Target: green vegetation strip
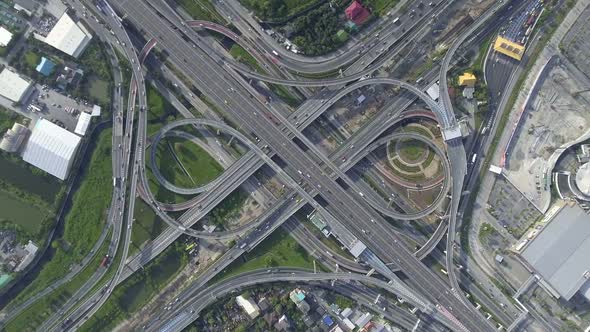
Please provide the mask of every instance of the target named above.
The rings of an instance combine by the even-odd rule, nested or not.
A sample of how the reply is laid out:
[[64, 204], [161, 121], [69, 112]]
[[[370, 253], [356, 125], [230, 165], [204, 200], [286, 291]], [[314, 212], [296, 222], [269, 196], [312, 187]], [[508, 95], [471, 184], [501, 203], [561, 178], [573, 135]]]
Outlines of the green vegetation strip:
[[210, 0], [174, 0], [179, 5], [194, 19], [210, 21], [221, 24], [224, 24], [225, 22], [224, 18], [216, 11]]
[[182, 270], [188, 261], [188, 258], [184, 250], [184, 245], [177, 241], [160, 254], [159, 256], [144, 267], [144, 269], [137, 271], [130, 277], [117, 286], [109, 298], [97, 312], [85, 323], [80, 327], [79, 331], [111, 331], [121, 322], [146, 305], [152, 297], [162, 290], [178, 272]]
[[134, 214], [135, 220], [133, 224], [131, 241], [132, 241], [131, 247], [129, 251], [130, 256], [136, 253], [142, 246], [145, 242], [155, 239], [166, 227], [166, 225], [143, 200], [137, 199], [135, 203], [135, 209]]
[[111, 129], [105, 129], [98, 137], [93, 150], [92, 156], [87, 168], [81, 175], [81, 182], [72, 199], [71, 206], [65, 217], [64, 224], [64, 232], [62, 237], [53, 241], [51, 247], [53, 254], [51, 261], [47, 262], [35, 279], [12, 303], [20, 303], [62, 277], [70, 270], [70, 266], [78, 262], [89, 253], [92, 247], [98, 239], [105, 224], [105, 219], [111, 196], [111, 180], [112, 176], [111, 169]]

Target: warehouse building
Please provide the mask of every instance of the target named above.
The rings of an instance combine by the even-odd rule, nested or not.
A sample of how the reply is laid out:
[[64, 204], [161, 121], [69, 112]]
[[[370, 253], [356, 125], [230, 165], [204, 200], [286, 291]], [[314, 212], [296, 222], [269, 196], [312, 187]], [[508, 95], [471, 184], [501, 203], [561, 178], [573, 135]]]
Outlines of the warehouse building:
[[46, 37], [35, 35], [36, 38], [65, 53], [76, 58], [82, 53], [92, 39], [91, 33], [83, 26], [81, 22], [76, 22], [66, 13], [64, 13], [53, 28]]
[[64, 129], [45, 119], [41, 119], [36, 123], [29, 140], [23, 152], [23, 160], [64, 181], [67, 177], [81, 139], [79, 136]]
[[15, 103], [18, 103], [27, 98], [33, 90], [33, 85], [28, 79], [9, 69], [5, 68], [0, 74], [0, 95], [6, 98]]
[[537, 274], [541, 277], [540, 285], [555, 297], [569, 301], [578, 291], [588, 299], [590, 299], [590, 284], [588, 280], [590, 276], [590, 228], [590, 216], [576, 204], [566, 205], [558, 211], [543, 229], [530, 243], [524, 250], [521, 255], [524, 259], [528, 269]]

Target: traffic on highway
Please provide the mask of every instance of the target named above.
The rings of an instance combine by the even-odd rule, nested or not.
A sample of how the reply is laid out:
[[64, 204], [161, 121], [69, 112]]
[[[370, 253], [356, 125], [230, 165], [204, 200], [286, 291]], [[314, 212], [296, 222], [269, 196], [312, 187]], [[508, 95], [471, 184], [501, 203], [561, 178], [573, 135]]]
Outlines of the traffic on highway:
[[[49, 0], [29, 14], [36, 38], [63, 52], [79, 38], [82, 51], [90, 42], [105, 54], [110, 81], [106, 86], [110, 131], [110, 198], [98, 239], [68, 270], [37, 286], [34, 296], [14, 296], [0, 312], [0, 328], [12, 331], [16, 325], [39, 331], [99, 330], [97, 322], [119, 313], [103, 330], [180, 331], [269, 330], [382, 331], [534, 331], [538, 327], [574, 326], [544, 311], [568, 304], [527, 302], [538, 282], [557, 300], [561, 289], [527, 248], [549, 236], [537, 222], [552, 219], [540, 212], [529, 228], [518, 228], [496, 215], [508, 211], [489, 204], [488, 199], [518, 192], [518, 179], [510, 179], [509, 166], [496, 167], [496, 144], [507, 140], [501, 130], [522, 98], [527, 106], [532, 94], [538, 93], [535, 57], [525, 47], [534, 48], [553, 38], [565, 38], [566, 32], [554, 34], [541, 18], [550, 5], [534, 0], [466, 1], [394, 1], [387, 6], [373, 1], [307, 1], [298, 8], [280, 0], [261, 6], [258, 0], [167, 1], [149, 0]], [[341, 23], [330, 38], [337, 46], [317, 54], [305, 55], [310, 37], [325, 48], [323, 21]], [[19, 325], [27, 313], [73, 284], [75, 289], [66, 292], [32, 325]], [[551, 8], [575, 16], [555, 30], [570, 28], [584, 9], [582, 0], [570, 5], [558, 0]], [[53, 250], [68, 248], [68, 242], [55, 240]], [[583, 147], [568, 165], [587, 157]], [[27, 4], [15, 0], [15, 10], [28, 10]], [[527, 38], [511, 41], [509, 32], [520, 37], [523, 30]], [[530, 88], [524, 98], [514, 86]], [[75, 46], [69, 55], [75, 60], [81, 52]], [[57, 23], [42, 17], [62, 15]], [[570, 202], [549, 211], [567, 210]]]

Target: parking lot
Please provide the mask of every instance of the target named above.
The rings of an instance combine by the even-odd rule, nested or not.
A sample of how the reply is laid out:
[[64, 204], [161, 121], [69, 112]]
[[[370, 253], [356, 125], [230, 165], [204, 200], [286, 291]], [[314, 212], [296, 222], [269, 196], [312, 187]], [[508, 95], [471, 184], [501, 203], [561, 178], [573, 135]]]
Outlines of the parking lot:
[[516, 238], [520, 238], [529, 226], [543, 216], [537, 208], [518, 191], [518, 189], [503, 177], [498, 177], [492, 189], [488, 203], [487, 209], [492, 216], [497, 219], [500, 225]]
[[[35, 90], [27, 100], [20, 106], [14, 106], [9, 100], [0, 97], [0, 105], [13, 110], [32, 120], [28, 126], [32, 129], [38, 119], [43, 118], [52, 121], [66, 129], [73, 132], [77, 124], [79, 113], [85, 111], [89, 113], [91, 112], [93, 105], [82, 101], [78, 101], [60, 93], [37, 84]], [[37, 112], [31, 105], [38, 105], [42, 110]]]
[[[590, 57], [587, 56], [590, 54], [590, 34], [587, 33], [590, 31], [590, 20], [586, 19], [586, 18], [590, 17], [590, 7], [587, 7], [571, 29], [566, 35], [562, 41], [563, 51], [566, 56], [583, 72], [588, 76], [590, 76]], [[586, 93], [586, 97], [588, 97], [590, 93]]]

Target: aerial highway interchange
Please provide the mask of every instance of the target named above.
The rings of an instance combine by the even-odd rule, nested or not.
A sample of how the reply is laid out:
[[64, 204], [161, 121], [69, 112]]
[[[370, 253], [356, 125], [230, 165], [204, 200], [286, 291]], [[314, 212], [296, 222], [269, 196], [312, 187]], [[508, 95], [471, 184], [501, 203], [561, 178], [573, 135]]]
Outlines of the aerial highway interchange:
[[[243, 290], [276, 282], [327, 289], [346, 296], [406, 330], [453, 331], [475, 331], [516, 330], [529, 311], [517, 300], [490, 296], [497, 288], [479, 267], [464, 268], [473, 258], [465, 256], [461, 225], [478, 172], [485, 172], [475, 157], [485, 155], [490, 144], [482, 129], [474, 133], [473, 140], [465, 140], [451, 93], [451, 70], [464, 58], [466, 50], [503, 25], [514, 9], [524, 9], [525, 3], [507, 0], [495, 1], [468, 24], [451, 32], [445, 53], [415, 81], [382, 74], [381, 69], [427, 33], [438, 17], [458, 1], [408, 1], [400, 17], [392, 10], [361, 39], [347, 44], [340, 50], [325, 56], [306, 56], [278, 48], [275, 41], [237, 1], [213, 1], [217, 11], [230, 22], [226, 25], [201, 19], [190, 19], [166, 0], [64, 0], [71, 12], [81, 18], [107, 48], [116, 88], [112, 103], [112, 195], [102, 236], [78, 268], [8, 312], [1, 320], [4, 325], [46, 295], [75, 277], [90, 262], [92, 255], [105, 241], [109, 251], [100, 268], [38, 328], [43, 331], [74, 331], [82, 328], [114, 294], [116, 287], [150, 264], [178, 239], [198, 239], [223, 246], [226, 250], [189, 280], [162, 313], [144, 320], [141, 331], [183, 331], [200, 318], [206, 308]], [[387, 199], [359, 176], [361, 164], [367, 177], [376, 182], [382, 181], [375, 154], [386, 145], [409, 140], [421, 143], [439, 162], [441, 181], [425, 187], [418, 183], [407, 188], [434, 190], [428, 205], [418, 208], [403, 194], [391, 193]], [[330, 152], [320, 147], [308, 133], [318, 129], [314, 125], [353, 92], [376, 85], [396, 89], [396, 98], [383, 104], [377, 114]], [[223, 172], [213, 180], [187, 189], [171, 182], [158, 167], [157, 147], [170, 137], [191, 141], [223, 164]], [[278, 229], [286, 232], [324, 268], [311, 270], [284, 266], [255, 269], [220, 279], [216, 278], [231, 265], [242, 262]], [[211, 231], [195, 227], [241, 186], [247, 189], [264, 210], [246, 223], [230, 229]], [[164, 224], [162, 232], [136, 251], [131, 253], [137, 200], [141, 200]], [[148, 90], [150, 84], [164, 94], [182, 116], [150, 132]], [[336, 251], [311, 232], [297, 216], [311, 211], [321, 217], [344, 252]], [[261, 72], [229, 56], [207, 32], [212, 31], [226, 37], [247, 51], [265, 70]], [[304, 100], [296, 109], [277, 98], [262, 94], [254, 82], [284, 87]], [[414, 131], [390, 131], [411, 121], [435, 121], [440, 141]], [[158, 200], [152, 181], [169, 192], [192, 197], [180, 203]], [[283, 188], [280, 195], [274, 194], [254, 178], [259, 172], [271, 175]], [[123, 96], [120, 88], [124, 81], [117, 53], [123, 55], [131, 70], [127, 96]], [[194, 98], [195, 88], [208, 101], [210, 110], [195, 116], [188, 106], [200, 111]], [[430, 222], [429, 234], [410, 230], [412, 223]], [[220, 141], [228, 138], [244, 152], [231, 154]], [[167, 86], [152, 72], [155, 66], [166, 67]], [[409, 311], [395, 305], [383, 305], [393, 297], [415, 309]], [[493, 113], [484, 117], [484, 128], [492, 127], [496, 118]], [[334, 74], [319, 78], [309, 78], [327, 72]], [[392, 227], [391, 220], [401, 223], [402, 227]], [[176, 94], [166, 90], [173, 84]], [[477, 308], [470, 296], [478, 298]]]

